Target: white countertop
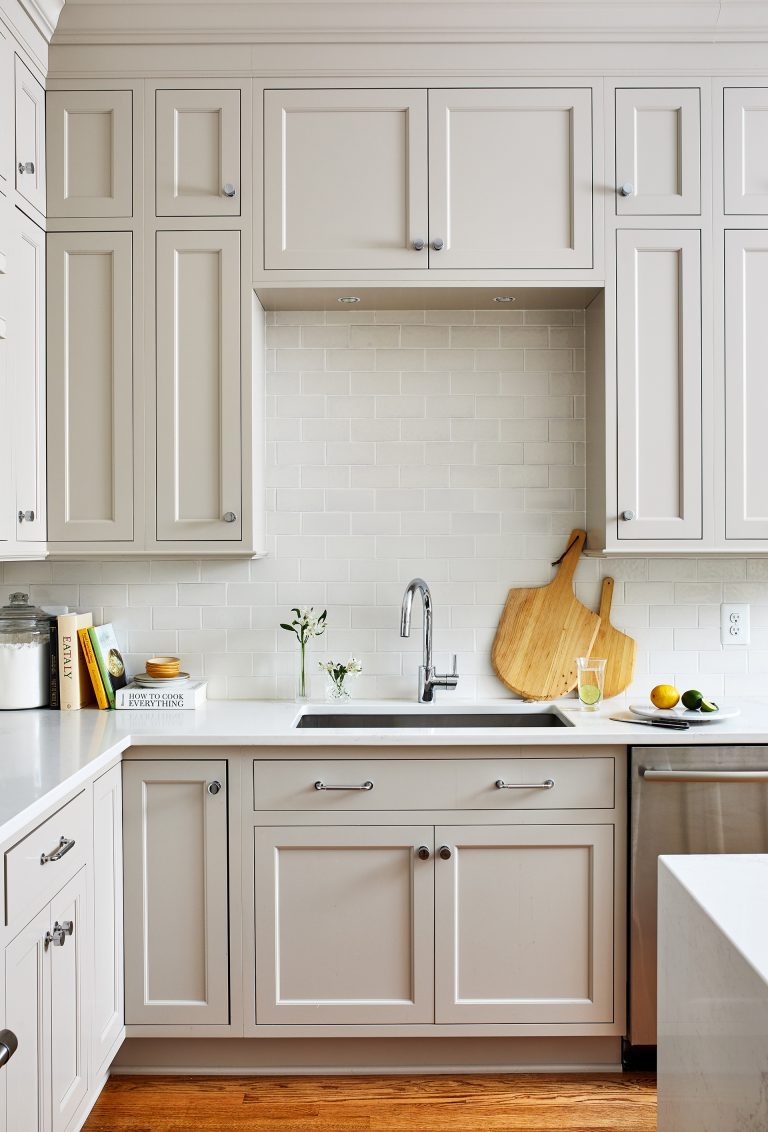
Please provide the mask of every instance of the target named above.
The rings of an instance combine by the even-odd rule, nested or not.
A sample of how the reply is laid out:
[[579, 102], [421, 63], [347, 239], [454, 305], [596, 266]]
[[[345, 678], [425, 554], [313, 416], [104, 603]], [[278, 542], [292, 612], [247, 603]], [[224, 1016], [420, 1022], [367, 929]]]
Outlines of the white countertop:
[[[583, 712], [574, 698], [550, 704], [528, 704], [514, 699], [471, 703], [444, 698], [433, 705], [419, 705], [414, 702], [355, 702], [344, 708], [330, 708], [320, 703], [301, 708], [290, 702], [242, 701], [211, 701], [198, 710], [159, 711], [127, 710], [107, 712], [91, 709], [72, 712], [41, 710], [0, 713], [0, 841], [6, 840], [43, 811], [114, 760], [128, 747], [175, 745], [198, 746], [372, 747], [431, 747], [566, 746], [710, 744], [768, 744], [768, 700], [746, 702], [739, 717], [691, 727], [686, 733], [613, 721], [608, 717], [619, 714], [630, 720], [624, 698], [607, 702], [598, 713]], [[518, 727], [506, 729], [460, 728], [370, 729], [295, 729], [295, 723], [302, 710], [381, 714], [385, 712], [542, 712], [554, 707], [563, 714], [570, 726], [554, 728]]]

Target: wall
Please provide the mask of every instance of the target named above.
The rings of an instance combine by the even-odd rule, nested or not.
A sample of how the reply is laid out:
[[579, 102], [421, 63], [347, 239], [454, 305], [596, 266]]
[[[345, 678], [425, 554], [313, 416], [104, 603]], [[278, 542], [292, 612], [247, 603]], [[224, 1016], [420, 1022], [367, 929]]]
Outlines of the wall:
[[[211, 698], [285, 698], [293, 695], [297, 653], [292, 637], [277, 627], [294, 604], [329, 608], [329, 633], [314, 646], [309, 670], [316, 671], [317, 659], [359, 657], [365, 669], [353, 688], [357, 697], [414, 697], [421, 652], [420, 631], [404, 641], [398, 636], [399, 609], [405, 583], [420, 573], [430, 582], [435, 602], [436, 661], [442, 670], [457, 651], [462, 697], [507, 695], [490, 670], [489, 648], [508, 587], [546, 582], [572, 528], [584, 524], [584, 311], [329, 311], [268, 314], [268, 528], [271, 557], [257, 562], [147, 562], [21, 563], [0, 565], [0, 598], [28, 584], [34, 601], [70, 603], [114, 623], [134, 667], [153, 653], [181, 654], [186, 669], [207, 674]], [[637, 692], [664, 680], [714, 695], [761, 693], [768, 687], [768, 559], [582, 560], [577, 575], [577, 595], [595, 609], [602, 574], [616, 578], [614, 623], [638, 639]], [[752, 605], [752, 647], [720, 648], [719, 601], [744, 600]], [[322, 696], [324, 676], [314, 675], [313, 693]]]

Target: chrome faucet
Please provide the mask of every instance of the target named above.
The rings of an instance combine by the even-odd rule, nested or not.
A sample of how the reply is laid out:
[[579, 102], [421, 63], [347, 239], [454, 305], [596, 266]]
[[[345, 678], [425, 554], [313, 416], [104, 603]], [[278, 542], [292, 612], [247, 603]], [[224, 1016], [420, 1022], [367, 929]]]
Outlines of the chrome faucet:
[[404, 594], [401, 611], [400, 637], [410, 637], [410, 630], [413, 596], [416, 591], [421, 593], [424, 608], [423, 627], [423, 662], [419, 669], [418, 690], [418, 703], [430, 703], [434, 701], [436, 688], [455, 689], [458, 683], [457, 658], [453, 654], [453, 668], [451, 674], [439, 674], [434, 670], [432, 656], [432, 598], [428, 584], [421, 578], [415, 578], [407, 586]]

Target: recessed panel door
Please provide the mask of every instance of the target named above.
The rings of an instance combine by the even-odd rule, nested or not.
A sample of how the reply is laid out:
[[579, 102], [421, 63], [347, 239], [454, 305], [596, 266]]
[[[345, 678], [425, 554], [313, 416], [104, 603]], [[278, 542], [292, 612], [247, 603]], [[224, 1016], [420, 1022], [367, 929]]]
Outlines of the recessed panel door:
[[132, 217], [133, 152], [132, 91], [50, 91], [47, 96], [48, 216], [57, 218], [82, 217]]
[[619, 215], [698, 215], [701, 211], [701, 155], [700, 88], [628, 88], [616, 90], [616, 210]]
[[94, 953], [93, 960], [93, 1023], [91, 1041], [92, 1080], [96, 1080], [108, 1067], [108, 1060], [124, 1027], [123, 915], [122, 794], [122, 769], [119, 764], [95, 780], [93, 790], [93, 840], [94, 844], [93, 889], [94, 893], [93, 924]]
[[15, 136], [16, 142], [15, 159], [16, 163], [15, 178], [16, 189], [23, 201], [30, 205], [43, 217], [46, 213], [45, 109], [45, 90], [19, 56], [15, 56]]
[[4, 1023], [18, 1038], [18, 1049], [1, 1072], [5, 1075], [7, 1099], [7, 1132], [49, 1132], [50, 1092], [49, 1078], [50, 1068], [50, 986], [45, 969], [47, 961], [45, 938], [50, 926], [49, 907], [47, 906], [15, 938], [5, 949], [5, 996], [6, 1006]]
[[85, 983], [88, 973], [86, 963], [90, 962], [90, 950], [86, 942], [85, 899], [85, 869], [81, 870], [50, 903], [50, 911], [52, 940], [48, 947], [48, 977], [50, 981], [51, 1101], [52, 1111], [51, 1132], [66, 1132], [88, 1090], [88, 1041], [90, 1034], [90, 1021]]
[[157, 90], [156, 95], [156, 211], [158, 216], [239, 216], [241, 211], [240, 89], [226, 90]]
[[723, 93], [724, 135], [723, 139], [724, 161], [724, 213], [737, 215], [746, 214], [764, 215], [768, 212], [768, 87], [742, 88], [726, 88]]
[[12, 434], [16, 497], [16, 538], [23, 542], [40, 542], [46, 539], [46, 403], [45, 234], [37, 225], [17, 212], [12, 254], [9, 258], [9, 275], [12, 279], [13, 323], [9, 327], [14, 406]]

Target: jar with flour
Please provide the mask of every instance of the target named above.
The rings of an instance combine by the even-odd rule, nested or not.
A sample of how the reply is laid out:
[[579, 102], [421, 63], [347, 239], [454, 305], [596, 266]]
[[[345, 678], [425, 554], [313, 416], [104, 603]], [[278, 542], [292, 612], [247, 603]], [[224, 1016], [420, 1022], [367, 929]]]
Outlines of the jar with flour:
[[50, 617], [39, 608], [30, 604], [27, 593], [12, 593], [8, 605], [0, 607], [0, 709], [14, 710], [46, 706], [49, 702], [50, 676]]

